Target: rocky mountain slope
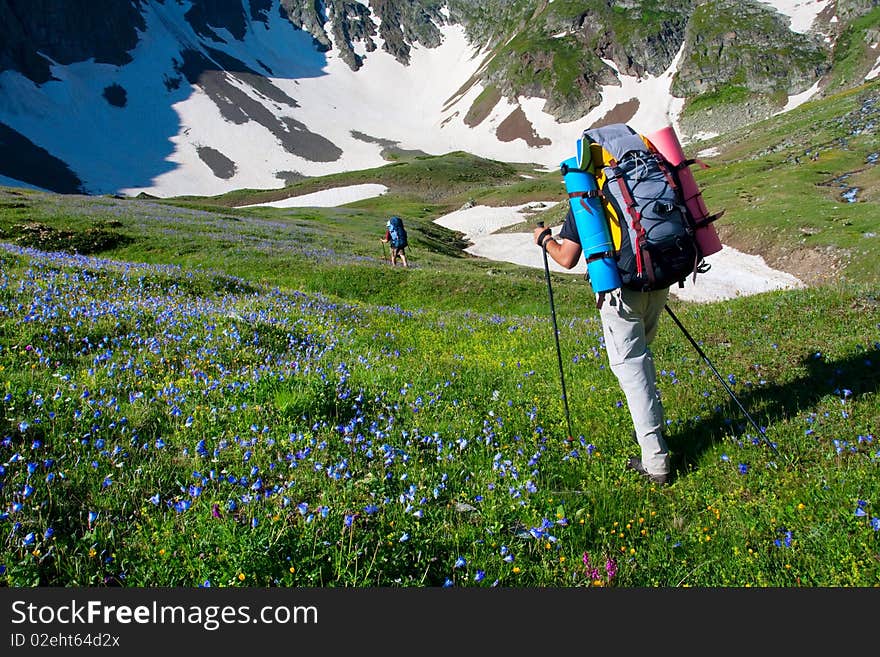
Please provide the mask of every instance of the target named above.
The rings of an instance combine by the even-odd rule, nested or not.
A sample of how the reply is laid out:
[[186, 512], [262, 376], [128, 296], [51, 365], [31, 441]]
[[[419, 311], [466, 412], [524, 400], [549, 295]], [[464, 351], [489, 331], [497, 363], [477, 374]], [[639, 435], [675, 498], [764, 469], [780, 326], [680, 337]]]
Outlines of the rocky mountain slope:
[[877, 74], [880, 0], [820, 0], [816, 2], [695, 0], [605, 2], [600, 0], [255, 0], [92, 0], [86, 5], [48, 0], [0, 0], [0, 182], [29, 185], [60, 192], [185, 194], [212, 194], [239, 187], [273, 188], [297, 178], [378, 165], [403, 150], [434, 152], [461, 149], [500, 159], [556, 163], [582, 128], [608, 120], [628, 121], [646, 131], [673, 122], [685, 139], [732, 130], [784, 109], [792, 97], [814, 95], [853, 86]]

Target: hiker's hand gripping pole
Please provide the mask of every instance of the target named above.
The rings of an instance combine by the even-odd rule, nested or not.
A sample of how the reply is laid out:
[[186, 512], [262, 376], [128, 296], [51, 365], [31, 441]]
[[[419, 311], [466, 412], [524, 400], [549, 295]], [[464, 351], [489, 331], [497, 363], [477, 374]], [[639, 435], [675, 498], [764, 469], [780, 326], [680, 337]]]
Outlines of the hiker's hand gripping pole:
[[[568, 437], [569, 441], [573, 440], [567, 396], [559, 338], [559, 334], [557, 325], [554, 301], [551, 283], [546, 245], [552, 234], [551, 228], [547, 228], [539, 235], [538, 242], [542, 249], [545, 274], [551, 311], [552, 323], [555, 341], [562, 391], [562, 396], [568, 432]], [[544, 221], [538, 221], [538, 227], [544, 227]]]

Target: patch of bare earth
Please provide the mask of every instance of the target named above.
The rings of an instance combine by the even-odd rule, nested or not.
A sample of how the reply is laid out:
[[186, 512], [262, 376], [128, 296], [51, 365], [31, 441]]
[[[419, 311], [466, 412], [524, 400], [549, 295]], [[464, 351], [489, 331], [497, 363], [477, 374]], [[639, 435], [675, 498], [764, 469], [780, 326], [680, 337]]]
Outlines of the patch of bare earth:
[[799, 246], [770, 245], [756, 237], [748, 238], [736, 232], [730, 227], [718, 225], [717, 229], [721, 242], [745, 253], [761, 256], [768, 266], [795, 276], [808, 286], [815, 286], [833, 282], [839, 279], [842, 272], [850, 261], [848, 251], [831, 247], [815, 248]]
[[620, 123], [626, 123], [634, 117], [640, 106], [639, 101], [636, 97], [625, 102], [618, 104], [607, 112], [603, 117], [596, 121], [590, 126], [591, 128]]
[[522, 139], [531, 147], [536, 147], [552, 144], [551, 140], [539, 136], [521, 108], [518, 106], [498, 127], [496, 131], [496, 135], [499, 140], [503, 142], [510, 142], [516, 139]]

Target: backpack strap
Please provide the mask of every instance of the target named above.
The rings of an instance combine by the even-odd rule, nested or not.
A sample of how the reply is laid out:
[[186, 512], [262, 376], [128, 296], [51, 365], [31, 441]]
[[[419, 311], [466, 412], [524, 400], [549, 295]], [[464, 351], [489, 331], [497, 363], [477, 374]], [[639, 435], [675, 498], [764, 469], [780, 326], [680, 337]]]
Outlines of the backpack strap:
[[597, 260], [608, 258], [617, 259], [619, 254], [613, 250], [604, 251], [592, 254], [585, 258], [585, 262], [588, 264]]
[[[677, 165], [672, 165], [651, 145], [649, 150], [655, 159], [659, 168], [663, 173], [668, 184], [678, 198], [683, 198], [683, 191], [677, 183], [675, 176], [671, 174], [673, 170], [677, 171], [697, 161], [695, 160], [686, 160]], [[698, 273], [705, 273], [711, 267], [704, 260], [698, 247], [695, 253], [692, 282], [696, 282], [696, 277]], [[694, 228], [694, 222], [689, 212], [685, 212], [683, 216], [690, 226], [692, 231]], [[684, 288], [684, 279], [678, 281], [678, 288]], [[711, 221], [718, 217], [714, 217], [706, 222]]]
[[702, 161], [697, 159], [685, 159], [674, 167], [677, 169], [688, 167], [694, 164], [698, 164], [702, 168], [711, 168]]
[[602, 193], [597, 189], [592, 190], [580, 191], [573, 192], [569, 192], [568, 195], [569, 198], [594, 198], [599, 197]]
[[[584, 199], [591, 198], [599, 198], [601, 193], [598, 189], [572, 192], [567, 193], [569, 198], [579, 198], [581, 206], [586, 210], [588, 214], [594, 214], [593, 209], [586, 203]], [[564, 163], [561, 166], [561, 171], [563, 176], [570, 172], [587, 173], [593, 174], [589, 169], [571, 167]]]
[[[668, 185], [673, 191], [676, 197], [680, 199], [683, 198], [683, 191], [678, 184], [676, 179], [671, 170], [677, 170], [681, 167], [672, 166], [652, 145], [649, 149], [649, 151], [655, 159], [659, 169], [663, 173]], [[686, 213], [686, 218], [688, 218]]]
[[627, 210], [632, 219], [631, 228], [636, 238], [633, 242], [636, 261], [637, 274], [642, 277], [646, 272], [650, 282], [654, 283], [654, 274], [650, 254], [646, 248], [647, 238], [646, 232], [641, 224], [641, 217], [632, 195], [618, 166], [617, 160], [612, 158], [608, 167], [613, 172], [627, 206]]
[[601, 196], [601, 192], [597, 189], [584, 191], [572, 192], [568, 194], [569, 198], [580, 198], [580, 204], [585, 211], [590, 215], [594, 214], [594, 212], [585, 199], [592, 198], [597, 198]]

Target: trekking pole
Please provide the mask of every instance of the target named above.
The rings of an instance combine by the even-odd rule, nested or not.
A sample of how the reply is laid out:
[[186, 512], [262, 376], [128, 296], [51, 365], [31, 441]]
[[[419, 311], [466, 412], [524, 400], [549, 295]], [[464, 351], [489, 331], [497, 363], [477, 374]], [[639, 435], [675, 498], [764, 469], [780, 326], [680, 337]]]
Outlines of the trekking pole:
[[[563, 367], [556, 317], [554, 301], [550, 276], [547, 250], [543, 240], [541, 246], [543, 254], [544, 267], [549, 299], [555, 343], [562, 390], [562, 396], [568, 431], [568, 437], [569, 441], [573, 440], [571, 425]], [[538, 221], [538, 227], [544, 227], [544, 221]], [[546, 232], [550, 232], [549, 228]]]
[[672, 311], [667, 304], [665, 309], [698, 353], [709, 366], [724, 388], [746, 417], [756, 429], [762, 437], [764, 441], [772, 450], [778, 454], [778, 450], [767, 437], [764, 431], [756, 422], [740, 402], [709, 359]]
[[382, 243], [383, 257], [383, 261], [387, 262], [388, 260], [388, 258], [386, 254], [385, 243], [380, 240], [381, 245]]

